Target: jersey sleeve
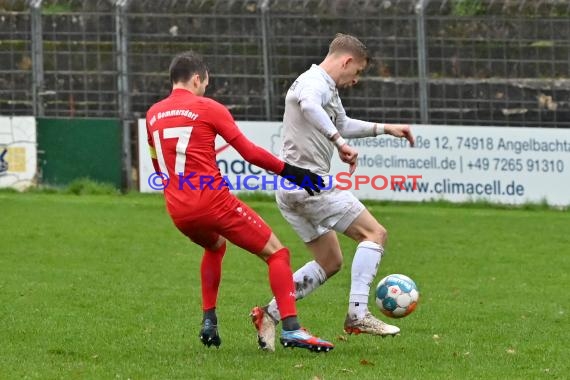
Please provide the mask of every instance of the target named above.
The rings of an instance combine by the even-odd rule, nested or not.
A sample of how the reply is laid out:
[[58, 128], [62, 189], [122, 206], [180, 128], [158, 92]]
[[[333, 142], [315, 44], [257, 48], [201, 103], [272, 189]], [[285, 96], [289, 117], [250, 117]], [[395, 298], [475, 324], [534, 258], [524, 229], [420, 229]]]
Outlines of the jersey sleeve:
[[242, 133], [237, 126], [233, 117], [227, 108], [222, 105], [218, 102], [212, 101], [211, 108], [211, 113], [215, 119], [211, 121], [216, 133], [223, 137], [226, 142], [230, 143], [236, 138], [243, 134]]
[[283, 170], [285, 163], [266, 150], [258, 146], [249, 140], [246, 136], [242, 134], [230, 143], [246, 161], [257, 166], [277, 174], [280, 174]]
[[344, 113], [337, 116], [336, 125], [339, 132], [342, 137], [349, 138], [353, 138], [372, 137], [376, 136], [375, 131], [375, 123], [350, 118]]
[[213, 112], [217, 116], [214, 125], [217, 133], [223, 137], [231, 146], [235, 148], [242, 157], [247, 161], [257, 166], [278, 174], [283, 170], [284, 162], [280, 160], [269, 152], [250, 141], [241, 131], [237, 126], [230, 112], [221, 104], [214, 102]]
[[324, 88], [321, 83], [314, 81], [303, 81], [299, 80], [294, 86], [292, 90], [295, 94], [301, 110], [306, 119], [326, 137], [329, 139], [338, 132], [336, 127], [323, 107], [326, 96], [325, 92], [330, 90], [328, 87]]

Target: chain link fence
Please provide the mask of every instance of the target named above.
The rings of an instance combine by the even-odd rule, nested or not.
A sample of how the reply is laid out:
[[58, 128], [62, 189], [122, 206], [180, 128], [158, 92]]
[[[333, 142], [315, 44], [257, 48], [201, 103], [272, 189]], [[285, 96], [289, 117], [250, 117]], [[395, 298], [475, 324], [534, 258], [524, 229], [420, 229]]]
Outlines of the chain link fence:
[[7, 6], [0, 1], [0, 115], [32, 115], [32, 71], [31, 24], [30, 13], [22, 3], [20, 7]]
[[338, 32], [355, 34], [366, 43], [375, 60], [359, 85], [342, 94], [345, 107], [351, 116], [380, 122], [557, 127], [567, 127], [570, 120], [570, 2], [565, 0], [197, 0], [28, 0], [0, 0], [0, 114], [66, 117], [118, 117], [126, 121], [142, 117], [151, 104], [169, 93], [167, 69], [172, 57], [181, 51], [193, 49], [204, 55], [210, 67], [211, 81], [207, 94], [228, 106], [237, 120], [279, 120], [282, 116], [284, 95], [296, 76], [324, 57], [331, 39]]

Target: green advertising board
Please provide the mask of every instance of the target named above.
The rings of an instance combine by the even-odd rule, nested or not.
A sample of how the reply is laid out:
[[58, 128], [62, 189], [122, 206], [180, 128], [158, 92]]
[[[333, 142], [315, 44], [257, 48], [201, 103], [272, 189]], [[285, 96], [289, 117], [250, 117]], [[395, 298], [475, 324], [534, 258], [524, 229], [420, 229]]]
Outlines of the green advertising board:
[[120, 121], [116, 119], [85, 119], [37, 118], [38, 163], [40, 180], [42, 184], [58, 186], [66, 185], [77, 178], [88, 178], [98, 182], [109, 183], [120, 189], [122, 184], [121, 163], [121, 147], [122, 131]]

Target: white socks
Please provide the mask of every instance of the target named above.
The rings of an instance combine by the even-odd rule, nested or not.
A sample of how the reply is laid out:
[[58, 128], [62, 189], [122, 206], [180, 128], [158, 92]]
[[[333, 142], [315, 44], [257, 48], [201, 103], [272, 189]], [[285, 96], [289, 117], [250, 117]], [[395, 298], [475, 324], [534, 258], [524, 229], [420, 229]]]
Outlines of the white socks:
[[[310, 261], [293, 274], [293, 279], [295, 284], [296, 298], [298, 300], [303, 298], [312, 292], [326, 281], [326, 275], [324, 270], [316, 261]], [[273, 298], [267, 306], [267, 311], [276, 321], [280, 321], [280, 315], [275, 298]]]
[[368, 301], [371, 285], [376, 275], [384, 250], [382, 246], [374, 242], [368, 241], [363, 241], [358, 246], [352, 263], [351, 280], [351, 287], [349, 301], [349, 307], [348, 311], [350, 316], [359, 319], [363, 318], [368, 310]]
[[[376, 275], [384, 250], [382, 246], [372, 241], [363, 241], [358, 246], [352, 263], [351, 278], [351, 286], [349, 300], [349, 315], [359, 319], [363, 318], [368, 310], [368, 302], [371, 285]], [[310, 261], [293, 274], [297, 300], [302, 299], [312, 292], [327, 280], [325, 272], [321, 266], [314, 261]], [[280, 321], [280, 315], [274, 297], [267, 306], [267, 311], [276, 321]]]

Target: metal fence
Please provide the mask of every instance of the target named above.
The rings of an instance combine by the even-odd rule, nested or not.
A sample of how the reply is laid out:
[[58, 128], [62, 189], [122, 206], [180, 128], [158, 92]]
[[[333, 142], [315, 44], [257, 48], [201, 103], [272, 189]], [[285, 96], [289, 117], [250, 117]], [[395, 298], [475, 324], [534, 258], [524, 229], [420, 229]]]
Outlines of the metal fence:
[[375, 60], [360, 85], [343, 94], [343, 102], [350, 116], [382, 122], [427, 123], [439, 124], [567, 127], [570, 120], [570, 2], [566, 0], [206, 0], [19, 0], [0, 0], [0, 114], [66, 117], [118, 117], [127, 121], [144, 116], [147, 107], [169, 93], [167, 70], [172, 55], [192, 48], [204, 55], [210, 67], [211, 81], [207, 94], [228, 106], [237, 120], [280, 120], [285, 92], [296, 76], [324, 57], [330, 41], [336, 32], [354, 33], [367, 44]]

